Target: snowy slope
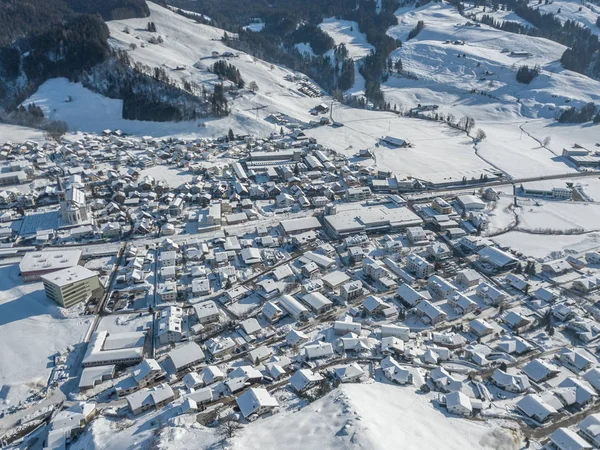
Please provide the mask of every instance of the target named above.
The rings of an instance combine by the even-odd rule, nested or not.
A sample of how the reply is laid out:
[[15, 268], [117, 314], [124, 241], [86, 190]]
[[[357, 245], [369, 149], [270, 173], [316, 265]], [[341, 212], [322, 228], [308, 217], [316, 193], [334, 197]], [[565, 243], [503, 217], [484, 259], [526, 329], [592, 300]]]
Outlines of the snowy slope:
[[[554, 0], [547, 5], [543, 2], [539, 6], [537, 0], [529, 2], [529, 7], [539, 9], [541, 12], [553, 14], [563, 23], [568, 20], [574, 21], [585, 27], [589, 28], [592, 33], [600, 35], [600, 28], [596, 26], [596, 21], [600, 14], [600, 6], [587, 2], [582, 2], [578, 0]], [[557, 12], [560, 8], [560, 13]]]
[[[600, 132], [597, 126], [570, 125], [558, 127], [554, 120], [562, 107], [579, 106], [590, 101], [600, 104], [600, 82], [562, 68], [559, 61], [565, 47], [549, 40], [514, 34], [484, 26], [466, 26], [467, 20], [451, 5], [443, 2], [428, 4], [419, 8], [407, 7], [396, 10], [400, 24], [389, 29], [388, 34], [403, 41], [403, 46], [392, 53], [391, 58], [401, 58], [404, 70], [417, 79], [392, 74], [382, 88], [387, 101], [401, 109], [409, 109], [421, 104], [438, 104], [440, 113], [455, 115], [456, 119], [466, 115], [476, 118], [476, 128], [482, 128], [489, 137], [478, 145], [479, 156], [513, 176], [521, 176], [566, 173], [573, 171], [558, 155], [576, 142], [593, 148]], [[542, 73], [528, 85], [516, 83], [515, 75], [519, 65], [541, 65]], [[422, 19], [426, 27], [413, 39], [406, 42], [407, 35], [416, 25]], [[562, 137], [553, 140], [548, 150], [540, 146], [539, 141], [557, 134]], [[530, 57], [512, 57], [502, 49], [530, 52]], [[523, 133], [519, 126], [526, 128], [538, 141]], [[464, 41], [465, 45], [453, 45], [456, 40]]]
[[[357, 23], [353, 21], [343, 20], [331, 17], [325, 19], [318, 25], [321, 29], [329, 34], [334, 41], [336, 45], [344, 44], [348, 52], [348, 56], [352, 58], [355, 62], [355, 81], [353, 87], [346, 91], [346, 94], [357, 96], [364, 95], [365, 85], [364, 77], [359, 73], [360, 61], [371, 52], [374, 48], [367, 40], [366, 35], [360, 31]], [[333, 49], [327, 53], [333, 59]]]
[[[238, 132], [266, 134], [275, 130], [274, 125], [264, 120], [269, 113], [282, 112], [299, 121], [309, 122], [312, 116], [307, 112], [324, 99], [310, 98], [298, 92], [296, 84], [283, 80], [291, 71], [233, 50], [221, 42], [224, 31], [211, 26], [200, 24], [150, 2], [151, 17], [108, 22], [111, 34], [110, 45], [127, 50], [132, 61], [152, 67], [163, 67], [170, 77], [182, 85], [185, 80], [204, 85], [210, 93], [213, 85], [219, 78], [207, 70], [219, 59], [212, 57], [212, 52], [232, 52], [239, 56], [229, 59], [239, 70], [246, 84], [255, 81], [260, 89], [256, 94], [244, 89], [241, 96], [230, 102], [232, 113], [229, 117], [203, 120], [204, 127], [199, 127], [199, 122], [161, 123], [122, 120], [121, 111], [122, 103], [118, 100], [107, 99], [92, 93], [77, 84], [69, 83], [65, 80], [49, 80], [24, 104], [34, 101], [42, 107], [51, 119], [67, 120], [72, 130], [87, 131], [99, 131], [105, 128], [118, 128], [132, 134], [151, 134], [156, 136], [175, 135], [183, 136], [192, 135], [219, 136], [231, 128]], [[150, 33], [145, 30], [148, 21], [156, 23], [158, 33]], [[164, 41], [159, 44], [150, 44], [147, 40], [160, 35]], [[67, 96], [73, 97], [73, 102], [65, 103]], [[137, 47], [132, 51], [131, 44]]]
[[[451, 417], [433, 408], [429, 397], [417, 394], [413, 387], [403, 388], [383, 383], [341, 385], [339, 389], [294, 414], [279, 414], [248, 427], [234, 442], [234, 447], [242, 450], [288, 448], [286, 449], [349, 448], [424, 450], [462, 450], [500, 448], [519, 448], [515, 446], [497, 447], [498, 441], [493, 435], [497, 427], [488, 422], [473, 422]], [[501, 441], [511, 441], [507, 434], [502, 436]], [[430, 428], [435, 424], [436, 433]]]
[[[402, 9], [398, 10], [399, 24], [389, 29], [388, 34], [403, 41], [403, 46], [392, 53], [391, 58], [402, 58], [404, 70], [416, 76], [418, 81], [395, 77], [391, 77], [386, 86], [397, 88], [426, 87], [432, 91], [460, 95], [468, 94], [471, 90], [484, 91], [490, 95], [486, 101], [493, 100], [503, 103], [520, 103], [522, 116], [533, 118], [538, 117], [553, 118], [557, 113], [557, 109], [565, 105], [565, 100], [570, 99], [570, 106], [579, 106], [590, 101], [600, 102], [600, 82], [562, 68], [558, 62], [566, 47], [545, 39], [509, 33], [482, 25], [478, 27], [466, 25], [467, 20], [453, 7], [443, 2], [423, 6], [417, 9]], [[517, 83], [515, 77], [517, 67], [525, 64], [530, 66], [539, 65], [543, 72], [529, 85]], [[418, 36], [408, 42], [404, 42], [419, 20], [424, 21], [425, 27]], [[517, 58], [501, 51], [527, 51], [531, 56]], [[446, 41], [464, 41], [465, 45], [455, 45]]]
[[357, 23], [353, 21], [343, 20], [332, 17], [324, 19], [319, 25], [321, 29], [329, 34], [334, 41], [336, 45], [344, 43], [348, 51], [348, 55], [355, 60], [361, 59], [369, 54], [374, 48], [367, 40], [365, 34], [360, 32], [359, 28]]
[[[137, 448], [157, 448], [162, 450], [219, 448], [223, 445], [234, 450], [305, 449], [351, 449], [362, 448], [376, 450], [394, 448], [406, 450], [481, 450], [492, 449], [515, 450], [519, 447], [516, 437], [508, 430], [502, 430], [499, 424], [492, 421], [472, 421], [449, 416], [444, 412], [434, 409], [430, 399], [436, 394], [418, 395], [412, 387], [403, 388], [382, 383], [342, 385], [331, 393], [309, 405], [297, 410], [297, 404], [284, 407], [279, 413], [244, 426], [237, 436], [225, 443], [219, 441], [214, 429], [201, 426], [189, 416], [172, 419], [173, 409], [165, 409], [142, 417], [129, 428], [115, 434], [116, 424], [103, 418], [97, 419], [71, 449], [78, 450], [121, 450]], [[289, 403], [290, 393], [284, 390], [275, 394], [281, 404]], [[430, 432], [435, 423], [436, 433]]]

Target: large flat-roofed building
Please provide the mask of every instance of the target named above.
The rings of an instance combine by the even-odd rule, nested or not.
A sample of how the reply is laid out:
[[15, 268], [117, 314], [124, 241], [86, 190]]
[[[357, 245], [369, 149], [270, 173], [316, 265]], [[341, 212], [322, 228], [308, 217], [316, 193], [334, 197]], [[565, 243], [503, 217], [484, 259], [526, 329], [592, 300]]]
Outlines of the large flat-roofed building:
[[313, 230], [320, 229], [322, 226], [319, 220], [313, 216], [305, 217], [293, 219], [285, 220], [281, 221], [280, 224], [281, 231], [286, 235], [293, 234], [299, 234], [308, 231]]
[[251, 152], [249, 156], [250, 160], [254, 162], [263, 161], [284, 161], [289, 160], [300, 161], [301, 159], [302, 151], [297, 149], [292, 149], [288, 150], [285, 150], [269, 152], [265, 151], [259, 151]]
[[97, 273], [85, 268], [81, 266], [76, 266], [41, 276], [47, 296], [63, 307], [68, 308], [80, 302], [88, 300], [94, 290], [98, 289], [100, 285]]
[[88, 367], [108, 365], [132, 365], [137, 364], [143, 360], [143, 353], [146, 334], [144, 331], [140, 332], [134, 332], [110, 334], [105, 330], [93, 333], [92, 335], [82, 362], [83, 367]]
[[10, 172], [0, 173], [0, 185], [7, 185], [22, 184], [27, 182], [28, 180], [26, 173], [23, 171], [18, 171], [14, 172]]
[[25, 254], [19, 266], [22, 278], [24, 282], [38, 281], [44, 275], [68, 268], [70, 268], [78, 265], [82, 255], [82, 250], [54, 250], [50, 251], [39, 251], [29, 252]]
[[363, 205], [359, 203], [355, 203], [338, 210], [335, 215], [329, 215], [324, 218], [326, 228], [337, 238], [359, 233], [387, 233], [401, 230], [408, 227], [419, 225], [423, 222], [415, 213], [404, 207], [391, 207], [388, 205]]

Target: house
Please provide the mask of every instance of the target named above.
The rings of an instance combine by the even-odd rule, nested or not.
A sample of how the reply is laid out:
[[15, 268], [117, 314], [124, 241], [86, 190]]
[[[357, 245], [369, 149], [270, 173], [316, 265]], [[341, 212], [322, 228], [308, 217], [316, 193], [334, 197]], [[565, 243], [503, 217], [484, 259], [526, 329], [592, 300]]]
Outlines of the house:
[[312, 292], [302, 296], [302, 301], [306, 304], [317, 314], [321, 314], [333, 308], [333, 303], [329, 299], [319, 292]]
[[520, 355], [533, 350], [533, 346], [520, 337], [516, 336], [510, 337], [505, 337], [498, 341], [496, 348], [501, 351], [508, 354], [515, 354]]
[[235, 400], [244, 418], [248, 419], [251, 416], [255, 414], [259, 416], [268, 412], [272, 411], [279, 406], [277, 400], [271, 396], [267, 390], [263, 388], [250, 388]]
[[521, 370], [529, 379], [536, 383], [540, 383], [549, 379], [555, 376], [560, 372], [558, 368], [546, 361], [541, 359], [534, 359], [524, 366]]
[[475, 286], [480, 284], [481, 280], [481, 275], [473, 269], [466, 269], [459, 272], [456, 277], [456, 282], [461, 285], [468, 288]]
[[392, 336], [400, 339], [403, 341], [408, 342], [410, 338], [410, 328], [396, 325], [391, 325], [385, 324], [387, 325], [382, 325], [381, 330], [381, 334], [382, 338], [388, 337]]
[[447, 317], [446, 313], [439, 308], [428, 301], [424, 300], [417, 305], [415, 309], [415, 313], [422, 318], [425, 323], [429, 323], [435, 325], [445, 321]]
[[334, 353], [332, 345], [329, 343], [320, 342], [315, 344], [307, 345], [303, 348], [307, 359], [310, 360], [314, 359], [325, 358], [330, 356]]
[[568, 377], [562, 381], [554, 391], [555, 394], [565, 406], [574, 406], [579, 408], [583, 408], [586, 405], [595, 400], [596, 394], [592, 386], [585, 382], [573, 377]]
[[194, 402], [194, 404], [199, 405], [206, 403], [211, 402], [215, 399], [213, 389], [209, 387], [205, 387], [203, 388], [197, 389], [189, 393], [185, 397], [185, 399]]
[[214, 337], [216, 338], [211, 338], [206, 341], [206, 348], [213, 357], [218, 358], [225, 356], [234, 352], [238, 346], [235, 342], [231, 337]]
[[423, 228], [418, 226], [413, 227], [407, 227], [407, 237], [410, 243], [414, 245], [420, 245], [428, 243], [428, 239], [427, 234]]
[[389, 306], [377, 296], [369, 295], [363, 302], [363, 306], [366, 312], [370, 315], [375, 315], [381, 312]]
[[220, 317], [219, 310], [215, 302], [211, 301], [204, 301], [193, 305], [194, 311], [196, 318], [200, 324], [206, 324], [218, 321]]
[[348, 302], [353, 300], [359, 297], [363, 294], [363, 286], [361, 280], [355, 280], [349, 282], [342, 285], [340, 289], [340, 294], [344, 301]]
[[396, 360], [390, 356], [389, 356], [381, 361], [380, 365], [384, 376], [394, 383], [402, 385], [413, 384], [413, 377], [412, 373], [408, 370], [400, 366]]
[[99, 411], [94, 403], [84, 402], [79, 402], [63, 410], [56, 413], [52, 418], [49, 424], [49, 429], [45, 449], [57, 449], [59, 450], [67, 448], [67, 444], [80, 433], [84, 430], [85, 426], [93, 420], [97, 416]]
[[461, 293], [457, 293], [449, 297], [447, 303], [452, 306], [454, 310], [460, 314], [467, 314], [476, 311], [478, 306], [475, 302], [468, 297]]
[[484, 282], [479, 285], [476, 290], [476, 294], [483, 299], [485, 303], [490, 305], [495, 306], [499, 305], [506, 300], [507, 296], [506, 294], [488, 283]]
[[433, 275], [428, 279], [427, 284], [429, 290], [432, 294], [432, 296], [438, 299], [447, 299], [456, 292], [456, 287], [451, 283], [445, 279], [437, 275]]
[[462, 416], [469, 416], [473, 414], [473, 409], [470, 398], [466, 395], [460, 391], [456, 391], [445, 394], [446, 408], [450, 413]]
[[523, 329], [531, 324], [531, 321], [517, 312], [511, 310], [504, 314], [502, 318], [503, 322], [505, 322], [511, 329], [515, 330], [519, 329]]
[[526, 391], [530, 388], [530, 384], [527, 376], [514, 374], [505, 372], [500, 369], [496, 369], [493, 374], [491, 378], [491, 382], [500, 388], [509, 392], [517, 393], [521, 393]]
[[404, 341], [396, 337], [392, 336], [382, 337], [381, 342], [381, 353], [384, 355], [389, 355], [394, 354], [403, 355], [405, 348]]
[[556, 450], [580, 450], [593, 449], [592, 445], [576, 433], [568, 428], [557, 428], [550, 436], [550, 441]]
[[259, 334], [262, 329], [262, 327], [259, 323], [256, 318], [249, 318], [239, 322], [239, 326], [244, 333], [249, 336], [253, 336]]
[[308, 335], [298, 330], [292, 329], [286, 336], [286, 344], [292, 347], [296, 347], [308, 341], [309, 339]]
[[164, 345], [169, 343], [180, 342], [183, 335], [182, 325], [183, 321], [183, 312], [181, 308], [174, 306], [169, 306], [161, 311], [157, 327], [157, 334], [160, 344]]
[[350, 383], [359, 382], [364, 373], [363, 369], [356, 363], [352, 363], [350, 364], [341, 366], [334, 369], [334, 377], [342, 383]]
[[296, 392], [302, 392], [309, 389], [317, 384], [323, 380], [323, 378], [319, 373], [314, 373], [309, 369], [301, 369], [296, 371], [289, 381], [291, 386], [293, 387]]
[[583, 379], [585, 380], [593, 386], [596, 390], [600, 392], [600, 369], [596, 368], [592, 368], [587, 372], [583, 375]]
[[460, 207], [465, 211], [485, 209], [486, 205], [481, 199], [473, 195], [467, 195], [461, 195], [457, 196], [457, 202]]
[[249, 352], [247, 358], [252, 364], [257, 365], [264, 361], [268, 359], [273, 355], [273, 351], [271, 347], [265, 346], [261, 346], [254, 349]]
[[482, 337], [492, 333], [496, 330], [490, 323], [483, 319], [473, 319], [469, 324], [469, 331], [479, 337]]
[[434, 266], [428, 262], [423, 258], [417, 254], [412, 253], [406, 257], [406, 269], [415, 276], [422, 279], [427, 278], [434, 273]]
[[432, 258], [436, 261], [440, 261], [452, 257], [452, 252], [448, 246], [443, 243], [435, 242], [426, 247], [427, 255]]
[[583, 351], [577, 349], [575, 350], [571, 350], [567, 348], [562, 348], [557, 356], [557, 357], [562, 363], [566, 365], [574, 368], [579, 371], [584, 371], [590, 368], [594, 364], [594, 360], [590, 356], [586, 355]]
[[572, 285], [572, 288], [577, 291], [584, 293], [588, 293], [597, 289], [600, 288], [600, 276], [596, 275], [586, 276], [574, 281]]
[[558, 413], [557, 409], [553, 406], [545, 402], [540, 395], [534, 394], [528, 394], [516, 403], [517, 409], [521, 411], [524, 415], [541, 423], [546, 421]]
[[600, 448], [600, 413], [597, 413], [589, 415], [579, 423], [578, 427], [582, 436], [592, 443], [596, 448]]
[[164, 383], [151, 388], [145, 388], [131, 394], [126, 397], [127, 403], [131, 411], [135, 416], [152, 408], [160, 409], [163, 406], [175, 399], [175, 393], [169, 384]]
[[360, 335], [361, 329], [361, 324], [353, 322], [349, 316], [347, 320], [335, 321], [333, 326], [335, 335], [344, 335], [348, 333], [352, 333]]
[[554, 261], [542, 264], [542, 272], [551, 277], [554, 277], [566, 274], [567, 273], [572, 270], [571, 266], [567, 261], [563, 260]]
[[415, 306], [421, 301], [425, 299], [425, 297], [412, 288], [409, 284], [402, 284], [396, 291], [396, 295], [402, 302], [404, 304], [410, 308]]
[[307, 308], [303, 306], [300, 302], [290, 295], [284, 294], [278, 298], [278, 303], [280, 307], [284, 310], [292, 317], [297, 320], [305, 320], [309, 317], [309, 312]]
[[170, 363], [172, 369], [174, 373], [187, 369], [187, 368], [199, 363], [205, 359], [204, 353], [198, 344], [194, 342], [190, 342], [170, 351], [167, 355], [167, 359]]

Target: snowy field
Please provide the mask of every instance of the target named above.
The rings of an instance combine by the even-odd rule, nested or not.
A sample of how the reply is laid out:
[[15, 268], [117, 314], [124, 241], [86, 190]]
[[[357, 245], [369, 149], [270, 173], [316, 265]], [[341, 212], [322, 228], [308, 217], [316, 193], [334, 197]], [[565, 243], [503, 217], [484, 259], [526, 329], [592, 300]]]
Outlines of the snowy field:
[[19, 274], [19, 265], [0, 267], [0, 361], [0, 408], [8, 404], [15, 404], [27, 397], [28, 390], [34, 387], [45, 387], [53, 365], [53, 356], [82, 341], [91, 323], [91, 317], [69, 317], [68, 314], [75, 316], [80, 312], [78, 308], [72, 311], [63, 310], [46, 297], [42, 282], [24, 284]]
[[156, 165], [152, 167], [145, 169], [140, 172], [140, 178], [147, 176], [151, 176], [157, 181], [166, 181], [170, 188], [175, 188], [187, 182], [192, 182], [194, 175], [190, 173], [171, 166]]
[[542, 260], [553, 260], [571, 254], [581, 254], [591, 250], [600, 248], [600, 233], [591, 233], [580, 235], [537, 235], [516, 231], [512, 231], [505, 234], [492, 238], [493, 241], [510, 247], [515, 250], [523, 253], [524, 255]]
[[36, 129], [25, 127], [0, 123], [0, 140], [2, 143], [7, 142], [22, 142], [31, 141], [41, 143], [45, 141], [44, 132]]
[[[324, 127], [307, 130], [307, 135], [316, 138], [318, 142], [349, 157], [358, 153], [360, 149], [369, 149], [375, 154], [377, 167], [402, 175], [407, 175], [428, 180], [447, 180], [454, 177], [461, 181], [463, 176], [479, 178], [480, 174], [493, 168], [475, 154], [471, 140], [463, 133], [438, 123], [422, 120], [409, 119], [389, 113], [335, 107], [333, 115], [334, 119], [346, 124], [341, 128]], [[387, 135], [407, 140], [412, 144], [414, 148], [392, 148], [382, 144], [376, 147], [380, 139]], [[374, 160], [361, 160], [365, 164], [373, 164]]]

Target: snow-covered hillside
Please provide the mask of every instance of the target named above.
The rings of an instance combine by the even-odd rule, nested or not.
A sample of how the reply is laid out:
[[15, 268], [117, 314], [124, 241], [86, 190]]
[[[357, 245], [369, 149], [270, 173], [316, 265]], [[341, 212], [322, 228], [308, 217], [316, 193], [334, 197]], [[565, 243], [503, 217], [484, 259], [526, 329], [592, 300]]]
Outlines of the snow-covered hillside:
[[[365, 85], [364, 77], [360, 74], [359, 69], [361, 63], [360, 61], [372, 51], [374, 51], [374, 47], [368, 42], [365, 34], [360, 32], [358, 24], [354, 21], [342, 20], [331, 17], [323, 20], [319, 27], [330, 35], [336, 45], [344, 44], [348, 52], [348, 56], [352, 58], [355, 62], [355, 79], [353, 87], [346, 91], [346, 94], [356, 96], [364, 95]], [[333, 59], [333, 49], [327, 53]]]
[[[562, 68], [558, 62], [566, 47], [550, 40], [509, 33], [483, 25], [468, 24], [453, 6], [442, 2], [429, 4], [417, 9], [403, 8], [397, 11], [400, 24], [389, 29], [388, 34], [404, 42], [403, 46], [392, 53], [391, 58], [401, 58], [404, 70], [418, 78], [414, 80], [393, 76], [386, 84], [388, 100], [412, 107], [419, 103], [442, 103], [450, 104], [471, 95], [476, 103], [497, 103], [504, 106], [518, 104], [518, 115], [530, 118], [554, 118], [559, 108], [565, 106], [581, 106], [590, 100], [600, 104], [600, 82]], [[542, 73], [528, 85], [516, 82], [516, 70], [520, 65], [541, 66]], [[404, 43], [409, 33], [419, 21], [423, 21], [426, 27], [412, 40]], [[478, 94], [468, 94], [473, 90], [482, 91], [490, 96], [482, 97]], [[510, 52], [526, 52], [527, 56], [514, 56]], [[402, 88], [401, 92], [390, 92], [390, 88]]]
[[[149, 18], [114, 21], [108, 23], [111, 34], [111, 45], [127, 50], [132, 61], [141, 63], [152, 68], [160, 67], [165, 69], [169, 77], [183, 85], [184, 80], [207, 86], [208, 92], [212, 91], [212, 84], [218, 81], [218, 77], [207, 70], [220, 58], [213, 56], [213, 52], [223, 53], [232, 52], [237, 56], [227, 58], [240, 72], [247, 85], [254, 80], [260, 89], [254, 94], [247, 89], [241, 91], [241, 95], [229, 103], [233, 113], [227, 118], [203, 120], [205, 128], [198, 128], [198, 122], [176, 123], [151, 123], [123, 120], [120, 113], [121, 102], [100, 97], [88, 91], [79, 85], [63, 81], [51, 80], [44, 84], [25, 104], [33, 101], [44, 109], [50, 118], [67, 121], [73, 130], [88, 131], [98, 131], [104, 128], [119, 128], [123, 131], [136, 134], [171, 135], [201, 134], [211, 136], [223, 134], [230, 128], [238, 132], [265, 134], [275, 130], [274, 124], [264, 120], [269, 113], [282, 112], [296, 120], [308, 122], [312, 117], [308, 111], [324, 99], [308, 97], [298, 91], [296, 83], [285, 80], [285, 76], [293, 73], [289, 69], [270, 64], [241, 52], [234, 51], [220, 41], [225, 31], [211, 26], [199, 24], [176, 13], [153, 3], [148, 3], [152, 14]], [[146, 25], [150, 20], [156, 25], [157, 33], [146, 32]], [[149, 39], [162, 37], [163, 43], [150, 44]], [[64, 102], [69, 95], [74, 100], [69, 103]]]
[[589, 28], [592, 33], [600, 35], [600, 28], [596, 25], [596, 21], [600, 14], [600, 6], [588, 2], [577, 0], [554, 0], [546, 4], [543, 2], [539, 5], [537, 0], [534, 0], [529, 3], [529, 7], [539, 9], [541, 12], [553, 14], [564, 23], [568, 20], [574, 21], [585, 27]]

